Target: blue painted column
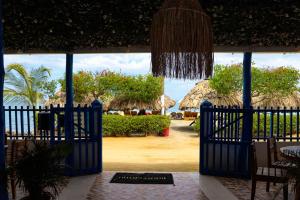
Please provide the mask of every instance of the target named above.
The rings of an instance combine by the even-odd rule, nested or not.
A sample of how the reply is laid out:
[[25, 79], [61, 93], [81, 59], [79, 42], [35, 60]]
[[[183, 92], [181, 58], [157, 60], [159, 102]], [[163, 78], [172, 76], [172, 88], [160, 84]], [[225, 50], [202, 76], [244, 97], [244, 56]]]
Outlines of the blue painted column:
[[[3, 102], [4, 78], [5, 76], [4, 61], [4, 48], [3, 29], [2, 16], [3, 10], [2, 8], [3, 4], [2, 0], [0, 0], [0, 174], [4, 174], [2, 173], [5, 169], [5, 150], [4, 146], [5, 140], [5, 120]], [[0, 199], [3, 200], [8, 200], [8, 194], [6, 188], [6, 177], [0, 177]]]
[[248, 111], [244, 113], [243, 126], [244, 129], [243, 132], [242, 140], [245, 141], [250, 142], [252, 139], [252, 121], [253, 117], [252, 114], [251, 91], [251, 69], [252, 53], [250, 52], [245, 52], [244, 54], [243, 67], [243, 107]]
[[[73, 54], [67, 53], [66, 56], [66, 94], [65, 115], [65, 132], [66, 142], [70, 144], [73, 144], [74, 140], [74, 126], [73, 99]], [[66, 162], [66, 164], [71, 168], [67, 168], [65, 174], [71, 176], [73, 175], [74, 157], [73, 153], [67, 157]]]
[[250, 52], [246, 52], [244, 53], [243, 66], [243, 104], [244, 108], [250, 108], [251, 106], [251, 69], [252, 53]]
[[245, 110], [243, 120], [243, 127], [241, 149], [239, 161], [239, 169], [241, 169], [246, 174], [244, 175], [247, 179], [251, 177], [251, 165], [250, 146], [252, 139], [253, 117], [253, 112], [251, 100], [251, 69], [252, 53], [250, 52], [245, 52], [244, 54], [243, 65], [243, 106]]
[[73, 106], [73, 54], [66, 53], [66, 96], [65, 115], [65, 128], [66, 140], [70, 140], [69, 141], [72, 139], [73, 129], [73, 114], [72, 110]]

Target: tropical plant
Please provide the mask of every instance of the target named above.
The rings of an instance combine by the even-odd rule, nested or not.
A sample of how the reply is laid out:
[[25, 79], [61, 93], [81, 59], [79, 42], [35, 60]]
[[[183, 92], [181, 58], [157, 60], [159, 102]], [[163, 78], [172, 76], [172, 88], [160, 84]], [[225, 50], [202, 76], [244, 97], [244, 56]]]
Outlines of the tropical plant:
[[120, 86], [120, 90], [117, 97], [124, 100], [134, 101], [138, 101], [146, 103], [149, 103], [158, 99], [163, 93], [163, 78], [159, 77], [153, 77], [152, 75], [140, 76], [127, 76], [126, 78]]
[[214, 68], [214, 73], [213, 77], [209, 80], [209, 83], [210, 87], [217, 91], [218, 94], [223, 95], [229, 95], [235, 92], [237, 92], [241, 90], [242, 86], [242, 69], [240, 64], [237, 64], [229, 66], [223, 65], [216, 65]]
[[46, 97], [51, 99], [55, 98], [59, 98], [56, 95], [56, 90], [58, 83], [58, 81], [56, 80], [51, 80], [53, 81], [45, 82], [44, 83], [42, 86], [43, 92]]
[[[138, 76], [128, 76], [123, 74], [111, 72], [105, 70], [99, 73], [94, 73], [87, 71], [80, 71], [74, 74], [73, 78], [74, 92], [74, 99], [76, 102], [80, 102], [84, 100], [87, 96], [91, 95], [95, 98], [105, 99], [108, 97], [113, 97], [120, 98], [124, 100], [138, 101], [148, 103], [158, 99], [163, 92], [163, 78], [158, 77], [153, 77], [152, 75]], [[58, 81], [61, 85], [61, 90], [65, 92], [65, 81], [66, 80], [62, 79]]]
[[[298, 84], [300, 77], [300, 73], [298, 70], [291, 67], [280, 67], [272, 69], [266, 68], [259, 68], [255, 66], [252, 66], [252, 97], [261, 97], [260, 100], [261, 101], [274, 98], [279, 98], [290, 95], [294, 92], [299, 91]], [[224, 65], [216, 65], [214, 75], [209, 81], [210, 86], [216, 91], [219, 95], [224, 96], [236, 93], [242, 91], [242, 64], [235, 64], [230, 66]]]
[[6, 67], [5, 83], [4, 94], [4, 101], [8, 103], [12, 102], [17, 103], [24, 103], [28, 105], [34, 106], [41, 102], [45, 96], [43, 92], [44, 91], [43, 87], [45, 83], [47, 83], [50, 76], [50, 69], [42, 66], [38, 68], [33, 69], [28, 72], [24, 66], [20, 64], [11, 64]]
[[18, 186], [28, 193], [28, 196], [24, 197], [23, 200], [38, 200], [42, 199], [45, 200], [56, 199], [62, 188], [64, 186], [67, 184], [67, 179], [63, 175], [65, 168], [64, 160], [70, 153], [72, 149], [71, 145], [66, 144], [62, 144], [50, 147], [46, 142], [34, 141], [32, 146], [28, 145], [22, 153], [22, 157], [16, 162], [12, 168], [15, 173]]

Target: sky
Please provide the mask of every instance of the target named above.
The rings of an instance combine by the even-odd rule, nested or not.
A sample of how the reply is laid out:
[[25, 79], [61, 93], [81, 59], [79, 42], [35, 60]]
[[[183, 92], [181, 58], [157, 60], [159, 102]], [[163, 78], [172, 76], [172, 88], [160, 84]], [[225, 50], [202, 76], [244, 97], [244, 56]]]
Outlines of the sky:
[[[85, 70], [96, 72], [106, 69], [130, 75], [150, 74], [150, 53], [120, 53], [118, 54], [74, 54], [74, 72]], [[5, 55], [4, 59], [5, 63], [5, 66], [12, 63], [18, 63], [23, 65], [28, 69], [35, 68], [44, 65], [52, 70], [52, 79], [63, 78], [65, 71], [65, 54], [34, 54], [28, 55]], [[254, 53], [252, 57], [253, 62], [259, 67], [270, 67], [270, 68], [282, 66], [292, 66], [300, 70], [300, 53], [285, 53], [287, 54], [279, 53], [274, 54], [268, 53]], [[165, 79], [165, 94], [178, 102], [188, 93], [199, 80], [189, 80]], [[243, 61], [243, 53], [215, 53], [214, 58], [214, 64], [223, 64], [227, 65], [231, 64], [240, 63]]]

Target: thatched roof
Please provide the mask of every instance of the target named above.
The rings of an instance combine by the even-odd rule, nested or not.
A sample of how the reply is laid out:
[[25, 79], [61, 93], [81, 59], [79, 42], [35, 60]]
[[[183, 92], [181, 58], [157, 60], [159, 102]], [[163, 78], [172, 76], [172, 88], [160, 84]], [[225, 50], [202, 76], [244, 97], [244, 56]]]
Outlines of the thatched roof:
[[[180, 110], [193, 109], [199, 109], [202, 101], [206, 100], [210, 101], [213, 105], [220, 106], [242, 106], [242, 94], [238, 93], [230, 96], [220, 96], [211, 88], [210, 88], [208, 80], [204, 80], [197, 83], [195, 87], [188, 93], [180, 103], [179, 108]], [[296, 92], [291, 95], [286, 97], [274, 98], [267, 98], [263, 96], [253, 97], [252, 102], [253, 107], [265, 107], [269, 108], [272, 107], [274, 108], [279, 107], [283, 108], [284, 107], [300, 107], [300, 92]]]
[[[56, 96], [56, 98], [54, 99], [49, 99], [43, 104], [46, 106], [50, 106], [51, 104], [55, 106], [60, 105], [62, 108], [65, 104], [66, 97], [65, 92], [59, 91], [55, 94]], [[79, 104], [83, 106], [86, 105], [91, 105], [91, 104], [95, 99], [92, 95], [88, 95], [82, 102], [74, 102], [74, 106], [78, 106]], [[103, 110], [107, 110], [108, 109], [108, 105], [107, 101], [103, 101]]]
[[220, 106], [219, 105], [227, 106], [232, 105], [230, 106], [236, 105], [241, 106], [242, 104], [241, 100], [236, 95], [232, 95], [228, 97], [221, 96], [217, 95], [216, 91], [215, 91], [209, 86], [209, 82], [208, 80], [204, 80], [199, 82], [198, 82], [194, 88], [188, 93], [180, 103], [179, 108], [180, 110], [193, 109], [199, 109], [200, 107], [200, 103], [205, 100], [211, 101], [210, 102], [214, 105]]
[[[153, 15], [162, 4], [164, 0], [143, 0], [131, 1], [113, 0], [109, 1], [91, 0], [74, 0], [70, 1], [48, 0], [42, 0], [36, 1], [25, 0], [21, 1], [3, 1], [4, 7], [3, 12], [5, 53], [37, 53], [80, 52], [84, 53], [107, 52], [149, 51], [149, 33]], [[299, 51], [300, 43], [300, 33], [299, 24], [300, 4], [298, 0], [215, 0], [201, 0], [202, 7], [212, 19], [215, 51], [272, 51]]]
[[[124, 100], [116, 98], [111, 101], [109, 105], [109, 109], [114, 110], [118, 110], [137, 109], [144, 109], [157, 110], [161, 110], [162, 108], [162, 103], [160, 98], [159, 98], [155, 101], [150, 103], [146, 103], [137, 101]], [[167, 109], [172, 107], [175, 106], [176, 102], [168, 96], [166, 94], [165, 97], [164, 108]]]
[[252, 98], [253, 107], [265, 107], [269, 108], [272, 107], [274, 108], [279, 107], [283, 108], [284, 107], [288, 108], [291, 107], [299, 107], [300, 105], [300, 96], [299, 92], [296, 92], [291, 95], [286, 97], [276, 98], [265, 98], [261, 96]]
[[[148, 103], [148, 104], [141, 102], [134, 101], [130, 101], [126, 100], [126, 101], [116, 98], [114, 99], [110, 98], [106, 98], [102, 100], [103, 104], [103, 110], [107, 111], [108, 110], [116, 110], [137, 109], [143, 109], [160, 110], [162, 109], [162, 105], [161, 100], [160, 98], [155, 101], [152, 103]], [[59, 90], [56, 94], [56, 98], [47, 100], [44, 104], [45, 106], [56, 105], [54, 106], [59, 105], [63, 107], [65, 105], [65, 101], [66, 97], [64, 92], [60, 91]], [[77, 106], [78, 104], [83, 105], [88, 104], [86, 105], [91, 105], [91, 104], [95, 99], [92, 95], [88, 95], [82, 102], [78, 103], [79, 102], [74, 102], [74, 106]], [[176, 102], [176, 101], [170, 98], [169, 96], [165, 95], [165, 109], [171, 108], [171, 107], [175, 106]]]

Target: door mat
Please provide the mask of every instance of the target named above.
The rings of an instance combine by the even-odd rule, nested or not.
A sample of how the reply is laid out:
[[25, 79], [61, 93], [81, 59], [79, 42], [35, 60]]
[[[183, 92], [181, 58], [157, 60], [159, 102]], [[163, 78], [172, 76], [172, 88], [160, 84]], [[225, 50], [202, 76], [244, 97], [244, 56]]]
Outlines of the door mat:
[[114, 183], [131, 184], [174, 184], [173, 175], [169, 173], [116, 173], [113, 177], [110, 183]]

